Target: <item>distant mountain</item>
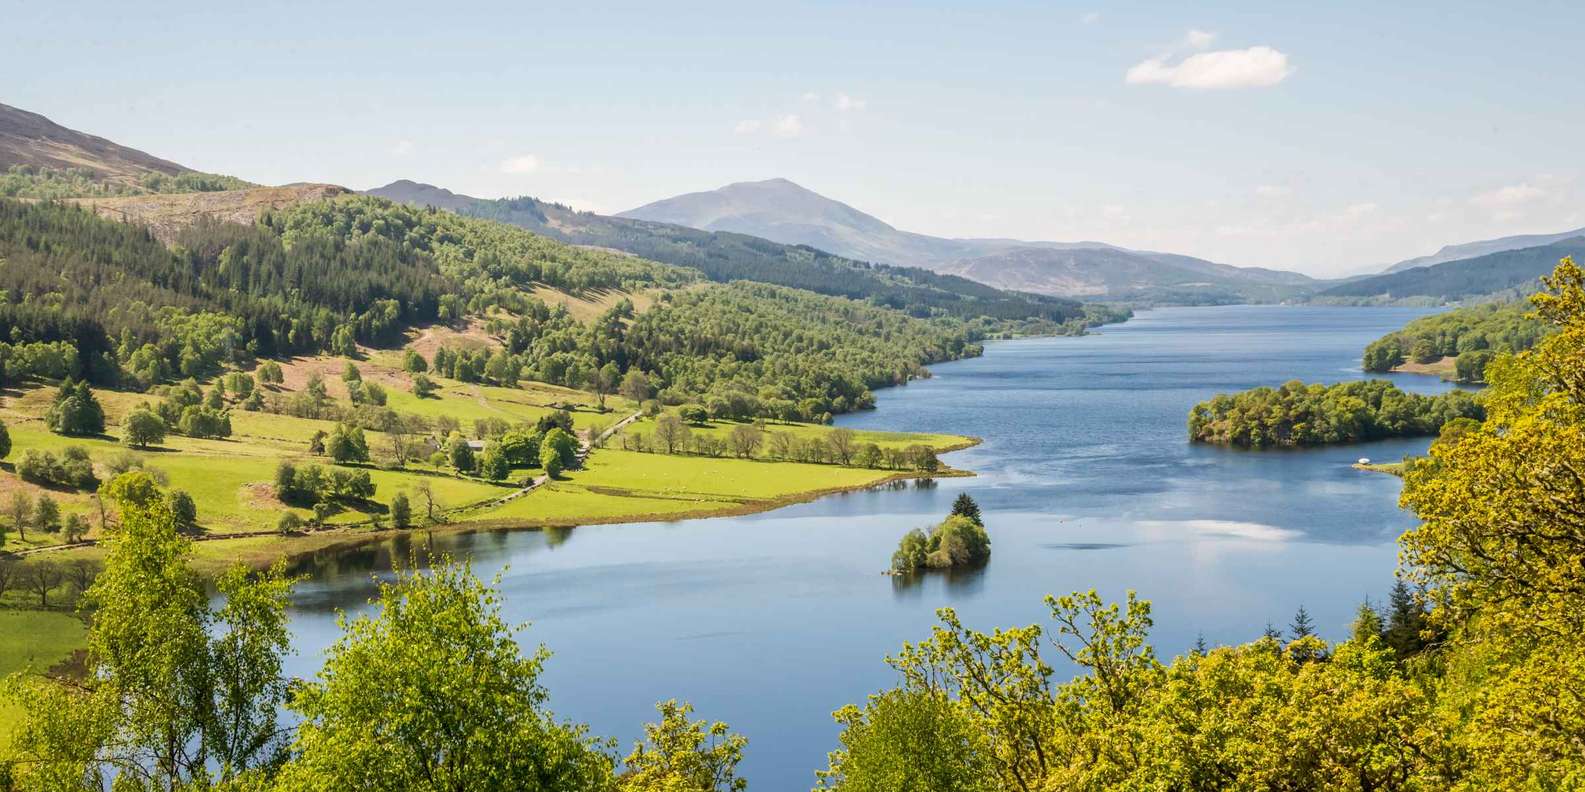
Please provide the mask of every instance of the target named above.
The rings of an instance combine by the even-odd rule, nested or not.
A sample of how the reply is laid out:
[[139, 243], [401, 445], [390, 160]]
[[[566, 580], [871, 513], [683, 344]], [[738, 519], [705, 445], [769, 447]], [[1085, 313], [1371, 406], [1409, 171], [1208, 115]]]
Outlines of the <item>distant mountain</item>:
[[749, 234], [784, 243], [807, 245], [854, 259], [917, 267], [965, 276], [994, 286], [1069, 297], [1187, 302], [1268, 301], [1302, 294], [1315, 288], [1316, 282], [1304, 275], [1253, 268], [1239, 268], [1179, 255], [1130, 250], [1098, 242], [1030, 242], [1002, 239], [949, 239], [899, 230], [877, 218], [782, 178], [763, 181], [737, 183], [712, 191], [692, 193], [663, 200], [621, 213], [619, 217], [670, 223], [705, 230]]
[[1585, 234], [1543, 245], [1486, 254], [1460, 260], [1448, 261], [1351, 281], [1325, 289], [1315, 296], [1319, 300], [1340, 299], [1400, 300], [1416, 298], [1446, 302], [1498, 296], [1517, 296], [1536, 291], [1540, 287], [1539, 278], [1552, 272], [1562, 257], [1569, 256], [1585, 259]]
[[868, 300], [925, 317], [939, 311], [954, 316], [1020, 320], [1033, 319], [1063, 322], [1084, 317], [1086, 312], [1076, 301], [1052, 296], [1006, 291], [965, 278], [917, 268], [879, 265], [839, 256], [805, 245], [784, 244], [740, 233], [708, 231], [660, 222], [604, 216], [529, 197], [489, 200], [462, 195], [428, 184], [400, 180], [365, 193], [416, 206], [430, 206], [519, 226], [564, 242], [626, 252], [655, 261], [698, 269], [716, 281], [751, 280], [789, 286], [823, 294]]
[[1434, 254], [1405, 260], [1392, 265], [1381, 272], [1391, 273], [1413, 268], [1430, 266], [1446, 262], [1473, 258], [1493, 253], [1541, 246], [1576, 237], [1585, 236], [1585, 227], [1553, 234], [1518, 235], [1488, 240], [1445, 246]]

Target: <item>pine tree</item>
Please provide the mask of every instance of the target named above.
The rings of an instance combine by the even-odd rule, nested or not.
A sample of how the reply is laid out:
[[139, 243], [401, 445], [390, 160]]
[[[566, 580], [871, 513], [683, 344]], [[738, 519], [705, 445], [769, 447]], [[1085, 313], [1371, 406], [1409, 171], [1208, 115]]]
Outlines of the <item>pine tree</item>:
[[951, 516], [960, 516], [965, 517], [977, 524], [983, 525], [980, 509], [974, 499], [966, 493], [960, 493], [954, 501], [951, 512]]
[[1381, 616], [1368, 597], [1360, 606], [1353, 624], [1351, 640], [1362, 645], [1368, 645], [1372, 640], [1379, 641], [1383, 640], [1384, 624]]
[[1426, 646], [1422, 634], [1426, 626], [1425, 611], [1403, 579], [1399, 578], [1395, 582], [1389, 598], [1389, 612], [1385, 633], [1385, 641], [1400, 659], [1416, 653]]
[[1289, 628], [1289, 632], [1292, 640], [1296, 640], [1315, 635], [1313, 623], [1304, 606], [1300, 605]]

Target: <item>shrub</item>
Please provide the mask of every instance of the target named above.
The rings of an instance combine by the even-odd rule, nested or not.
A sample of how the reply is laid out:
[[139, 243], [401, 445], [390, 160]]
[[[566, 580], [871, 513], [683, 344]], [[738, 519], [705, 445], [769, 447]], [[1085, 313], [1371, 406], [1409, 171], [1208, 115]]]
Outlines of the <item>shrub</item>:
[[300, 532], [303, 526], [303, 520], [296, 513], [288, 511], [282, 514], [277, 523], [276, 529], [279, 534], [286, 535]]

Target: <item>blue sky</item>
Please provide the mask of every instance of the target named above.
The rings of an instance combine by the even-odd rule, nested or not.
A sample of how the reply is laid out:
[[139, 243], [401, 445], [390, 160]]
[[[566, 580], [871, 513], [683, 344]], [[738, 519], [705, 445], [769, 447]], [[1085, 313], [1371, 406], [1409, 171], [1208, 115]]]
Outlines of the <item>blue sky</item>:
[[326, 181], [361, 189], [408, 177], [483, 197], [529, 194], [607, 213], [735, 181], [783, 176], [910, 230], [941, 235], [1101, 241], [1321, 274], [1355, 271], [1472, 239], [1585, 226], [1585, 82], [1574, 43], [1585, 19], [1581, 3], [1205, 3], [777, 3], [123, 3], [2, 1], [8, 45], [0, 49], [0, 100], [194, 167], [263, 182]]

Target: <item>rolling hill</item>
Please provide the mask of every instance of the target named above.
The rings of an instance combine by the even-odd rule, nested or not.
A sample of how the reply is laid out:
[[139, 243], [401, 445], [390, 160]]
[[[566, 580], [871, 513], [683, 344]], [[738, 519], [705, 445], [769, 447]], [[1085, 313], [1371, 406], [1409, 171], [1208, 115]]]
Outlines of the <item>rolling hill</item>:
[[1387, 301], [1420, 298], [1427, 301], [1448, 302], [1495, 297], [1516, 297], [1536, 291], [1540, 286], [1539, 277], [1550, 274], [1564, 256], [1585, 257], [1585, 236], [1576, 236], [1548, 244], [1514, 250], [1506, 250], [1459, 260], [1449, 261], [1351, 281], [1327, 288], [1316, 295], [1318, 300]]
[[902, 231], [872, 216], [783, 179], [731, 184], [720, 189], [668, 198], [622, 213], [617, 217], [671, 223], [705, 230], [749, 234], [788, 244], [808, 245], [854, 259], [921, 267], [944, 273], [962, 275], [993, 286], [1067, 297], [1179, 302], [1271, 301], [1302, 295], [1316, 288], [1316, 281], [1299, 274], [1266, 269], [1234, 267], [1180, 255], [1131, 250], [1098, 242], [1030, 242], [1002, 239], [950, 239]]
[[528, 197], [490, 200], [461, 195], [432, 185], [400, 180], [365, 193], [414, 206], [428, 206], [515, 225], [565, 242], [620, 251], [669, 264], [694, 268], [716, 281], [753, 280], [804, 289], [822, 294], [867, 300], [922, 316], [937, 312], [966, 318], [982, 316], [1005, 320], [1036, 319], [1060, 323], [1085, 317], [1085, 310], [1073, 300], [1052, 296], [1006, 291], [966, 278], [919, 268], [879, 265], [831, 254], [811, 246], [775, 242], [742, 233], [702, 230], [669, 223], [599, 215]]
[[1446, 262], [1473, 258], [1493, 253], [1541, 246], [1585, 235], [1585, 228], [1551, 234], [1519, 235], [1445, 246], [1432, 255], [1413, 258], [1398, 262], [1383, 270], [1382, 274], [1392, 273], [1418, 267], [1427, 267]]

